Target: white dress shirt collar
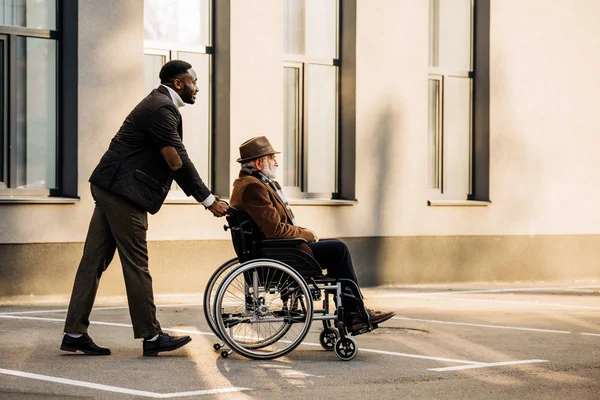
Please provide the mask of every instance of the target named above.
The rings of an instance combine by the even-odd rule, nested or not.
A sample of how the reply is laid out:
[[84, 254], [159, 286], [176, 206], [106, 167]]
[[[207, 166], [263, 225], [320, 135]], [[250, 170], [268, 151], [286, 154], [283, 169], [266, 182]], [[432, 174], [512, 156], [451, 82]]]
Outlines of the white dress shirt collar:
[[185, 104], [181, 98], [178, 94], [178, 93], [168, 86], [161, 84], [161, 86], [164, 86], [169, 92], [171, 98], [174, 104], [179, 108], [183, 107]]

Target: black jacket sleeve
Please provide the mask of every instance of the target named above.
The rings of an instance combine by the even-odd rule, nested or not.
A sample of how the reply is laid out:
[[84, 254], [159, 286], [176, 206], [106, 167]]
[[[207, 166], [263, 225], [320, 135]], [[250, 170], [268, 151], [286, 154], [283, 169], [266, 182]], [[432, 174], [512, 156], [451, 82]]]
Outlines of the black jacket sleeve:
[[166, 106], [161, 106], [152, 113], [149, 130], [153, 140], [159, 150], [168, 146], [175, 148], [182, 162], [182, 167], [173, 172], [173, 177], [188, 197], [191, 195], [199, 202], [205, 200], [211, 193], [202, 180], [188, 155], [184, 145], [178, 132], [178, 126], [180, 122], [180, 117], [177, 110]]

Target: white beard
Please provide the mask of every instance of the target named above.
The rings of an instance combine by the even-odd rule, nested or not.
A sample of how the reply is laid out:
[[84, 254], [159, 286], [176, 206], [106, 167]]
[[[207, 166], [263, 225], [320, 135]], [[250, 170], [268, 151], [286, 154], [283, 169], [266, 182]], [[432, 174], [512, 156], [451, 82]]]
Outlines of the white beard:
[[264, 168], [261, 172], [266, 176], [271, 179], [276, 180], [277, 176], [277, 167], [275, 167], [272, 169], [269, 168], [268, 164], [266, 164]]

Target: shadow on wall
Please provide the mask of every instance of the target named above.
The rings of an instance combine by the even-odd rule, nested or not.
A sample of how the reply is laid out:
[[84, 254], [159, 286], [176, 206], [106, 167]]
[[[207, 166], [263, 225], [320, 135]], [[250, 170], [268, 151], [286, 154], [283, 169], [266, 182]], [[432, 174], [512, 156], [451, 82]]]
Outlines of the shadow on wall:
[[394, 164], [398, 164], [398, 153], [395, 149], [394, 127], [397, 117], [389, 105], [383, 108], [369, 137], [371, 141], [370, 155], [367, 159], [374, 164], [368, 169], [373, 172], [368, 176], [358, 173], [361, 165], [357, 162], [357, 177], [373, 181], [367, 186], [372, 188], [369, 195], [372, 208], [366, 217], [371, 219], [371, 237], [353, 238], [345, 239], [351, 250], [356, 269], [357, 277], [361, 286], [376, 286], [386, 283], [383, 274], [385, 259], [381, 236], [386, 230], [386, 224], [395, 224], [400, 222], [390, 220], [385, 211], [395, 206], [389, 195], [390, 187], [398, 183], [391, 181], [391, 171]]

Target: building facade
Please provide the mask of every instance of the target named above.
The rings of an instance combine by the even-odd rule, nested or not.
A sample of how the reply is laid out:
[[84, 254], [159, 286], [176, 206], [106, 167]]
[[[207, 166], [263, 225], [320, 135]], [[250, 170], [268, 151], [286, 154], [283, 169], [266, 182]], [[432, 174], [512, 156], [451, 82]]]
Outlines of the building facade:
[[[600, 27], [600, 3], [592, 0], [432, 0], [6, 0], [0, 11], [1, 116], [3, 129], [0, 151], [0, 295], [69, 293], [94, 205], [87, 180], [126, 115], [158, 82], [158, 69], [169, 59], [181, 58], [193, 63], [201, 90], [196, 104], [182, 108], [185, 145], [202, 176], [215, 193], [226, 199], [238, 171], [238, 145], [252, 136], [266, 135], [281, 153], [279, 175], [300, 224], [312, 228], [321, 237], [340, 237], [350, 245], [361, 284], [368, 285], [485, 280], [538, 280], [600, 278], [600, 188], [600, 158], [596, 154], [600, 131], [594, 115], [600, 107]], [[235, 255], [222, 219], [215, 218], [174, 186], [161, 212], [149, 218], [150, 268], [157, 292], [200, 292], [215, 267]], [[118, 258], [102, 278], [101, 294], [124, 293]]]

